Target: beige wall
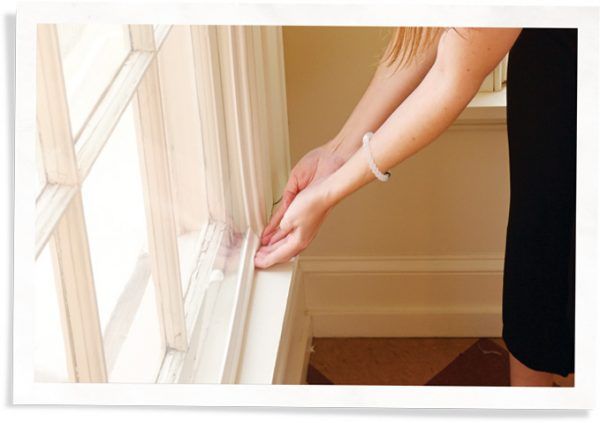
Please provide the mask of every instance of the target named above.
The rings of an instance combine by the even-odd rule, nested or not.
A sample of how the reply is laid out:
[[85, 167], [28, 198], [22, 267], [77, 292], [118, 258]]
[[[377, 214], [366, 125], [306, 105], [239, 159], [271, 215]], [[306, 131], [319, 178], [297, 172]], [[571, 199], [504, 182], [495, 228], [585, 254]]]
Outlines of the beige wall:
[[[345, 200], [331, 213], [314, 242], [302, 255], [309, 256], [374, 256], [503, 254], [508, 206], [508, 155], [505, 127], [479, 125], [475, 127], [464, 126], [452, 128], [426, 149], [395, 168], [389, 183], [374, 182]], [[377, 28], [284, 27], [284, 40], [291, 160], [293, 165], [306, 152], [333, 137], [342, 125], [368, 84], [386, 40], [386, 30]]]

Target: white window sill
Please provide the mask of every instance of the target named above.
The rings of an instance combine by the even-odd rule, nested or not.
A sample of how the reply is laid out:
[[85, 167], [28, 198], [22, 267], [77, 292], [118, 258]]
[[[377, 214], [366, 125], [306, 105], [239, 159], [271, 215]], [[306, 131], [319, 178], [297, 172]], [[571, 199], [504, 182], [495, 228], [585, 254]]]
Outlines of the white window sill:
[[467, 108], [506, 108], [506, 88], [504, 87], [501, 91], [493, 92], [480, 92], [472, 99]]
[[238, 372], [237, 383], [242, 384], [272, 384], [275, 376], [275, 370], [283, 333], [285, 314], [292, 296], [292, 281], [296, 265], [296, 261], [274, 266], [267, 270], [255, 270], [254, 286], [247, 318], [244, 344]]
[[501, 128], [506, 125], [506, 87], [497, 92], [479, 92], [471, 101], [467, 107], [459, 116], [453, 125], [455, 129], [461, 129], [465, 127], [473, 125], [477, 127], [486, 126]]

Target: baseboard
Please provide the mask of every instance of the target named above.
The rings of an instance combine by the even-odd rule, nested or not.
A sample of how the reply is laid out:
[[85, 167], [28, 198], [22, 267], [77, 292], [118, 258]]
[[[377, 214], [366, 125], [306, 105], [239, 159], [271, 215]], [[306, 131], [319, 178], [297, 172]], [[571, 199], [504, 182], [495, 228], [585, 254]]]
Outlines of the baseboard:
[[336, 311], [320, 311], [311, 313], [313, 332], [313, 337], [501, 337], [501, 308], [481, 309], [442, 310], [432, 307], [424, 310], [404, 310]]
[[501, 335], [501, 307], [503, 256], [493, 255], [375, 257], [301, 257], [298, 269], [298, 278], [302, 280], [306, 312], [310, 316], [313, 336], [320, 337], [496, 337]]

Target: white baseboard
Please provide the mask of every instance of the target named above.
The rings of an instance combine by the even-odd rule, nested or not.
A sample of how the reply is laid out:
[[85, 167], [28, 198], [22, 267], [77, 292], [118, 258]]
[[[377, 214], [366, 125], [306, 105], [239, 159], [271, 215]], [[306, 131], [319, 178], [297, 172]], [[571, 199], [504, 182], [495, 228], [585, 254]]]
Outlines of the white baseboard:
[[501, 337], [501, 309], [466, 309], [451, 311], [438, 310], [433, 308], [422, 310], [389, 310], [338, 312], [333, 311], [312, 313], [313, 337]]
[[461, 256], [377, 257], [301, 257], [298, 269], [304, 290], [306, 312], [311, 317], [312, 335], [318, 337], [497, 337], [501, 335], [501, 306], [503, 257], [499, 255], [471, 255]]

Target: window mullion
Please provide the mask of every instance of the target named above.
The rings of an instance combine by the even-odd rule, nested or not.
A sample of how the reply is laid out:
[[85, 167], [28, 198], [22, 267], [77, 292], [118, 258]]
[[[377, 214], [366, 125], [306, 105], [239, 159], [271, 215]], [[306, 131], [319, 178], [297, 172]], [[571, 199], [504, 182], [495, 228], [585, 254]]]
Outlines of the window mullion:
[[282, 30], [281, 26], [265, 26], [258, 28], [262, 35], [263, 49], [265, 89], [267, 104], [266, 108], [268, 125], [267, 144], [270, 169], [271, 190], [273, 203], [279, 200], [287, 183], [290, 167], [288, 121], [284, 64]]
[[190, 27], [194, 64], [196, 89], [201, 126], [203, 152], [205, 159], [206, 191], [210, 200], [208, 205], [211, 219], [229, 224], [232, 220], [231, 215], [232, 211], [230, 193], [225, 189], [229, 184], [227, 141], [227, 131], [224, 110], [217, 30], [212, 26], [201, 26], [195, 25]]
[[[165, 134], [157, 59], [154, 59], [150, 64], [134, 96], [137, 135], [148, 228], [148, 243], [151, 260], [152, 277], [156, 287], [157, 302], [159, 310], [159, 317], [166, 347], [182, 351], [187, 348], [187, 340], [183, 299], [180, 277], [179, 259], [170, 175], [167, 144]], [[129, 25], [132, 51], [156, 51], [154, 33], [152, 25]]]
[[[37, 118], [43, 164], [49, 189], [57, 191], [51, 196], [60, 196], [68, 191], [66, 206], [56, 218], [57, 222], [52, 234], [50, 245], [55, 272], [68, 367], [70, 379], [75, 382], [106, 382], [107, 378], [104, 353], [86, 228], [80, 189], [80, 184], [70, 124], [58, 39], [55, 25], [38, 25], [37, 50], [38, 65], [37, 84]], [[47, 210], [56, 214], [57, 210]]]
[[201, 127], [196, 90], [192, 51], [189, 26], [178, 25], [174, 27], [157, 58], [158, 62], [166, 138], [168, 146], [175, 215], [178, 235], [200, 230], [208, 219], [208, 202], [206, 192], [205, 157], [204, 157]]

